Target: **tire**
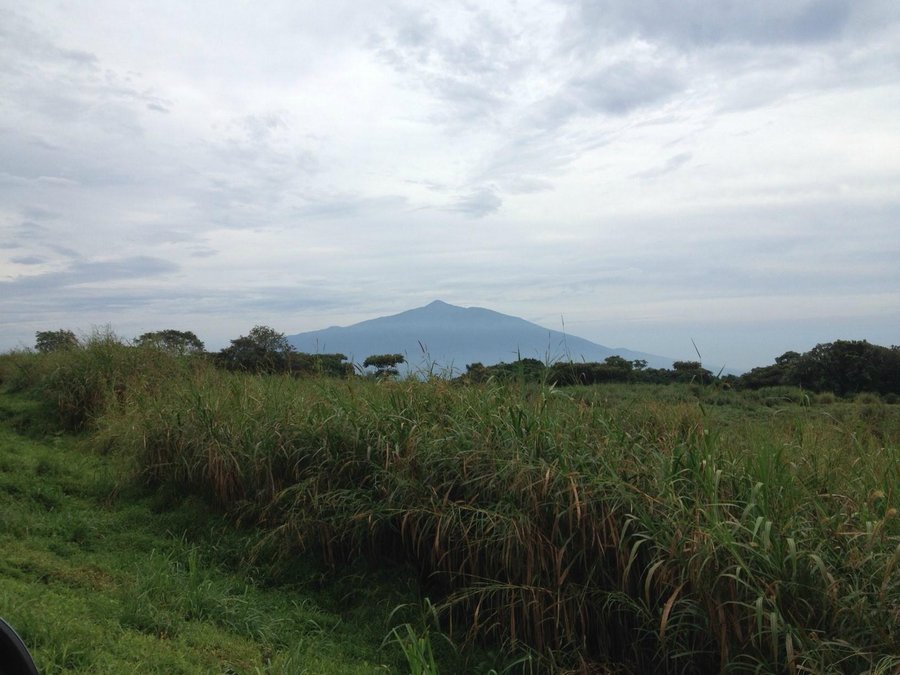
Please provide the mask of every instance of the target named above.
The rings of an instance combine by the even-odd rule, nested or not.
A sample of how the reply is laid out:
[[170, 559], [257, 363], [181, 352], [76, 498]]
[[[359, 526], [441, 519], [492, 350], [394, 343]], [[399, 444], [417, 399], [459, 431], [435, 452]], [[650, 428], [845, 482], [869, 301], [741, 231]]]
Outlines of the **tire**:
[[31, 655], [22, 640], [9, 624], [0, 617], [0, 675], [39, 675]]

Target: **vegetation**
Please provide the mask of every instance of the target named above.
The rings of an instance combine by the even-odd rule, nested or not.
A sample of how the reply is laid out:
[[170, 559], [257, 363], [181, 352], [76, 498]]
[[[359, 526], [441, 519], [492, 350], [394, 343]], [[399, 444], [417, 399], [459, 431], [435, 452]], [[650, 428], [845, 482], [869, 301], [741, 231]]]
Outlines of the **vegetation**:
[[346, 362], [346, 356], [342, 354], [314, 354], [298, 353], [284, 335], [267, 326], [255, 326], [249, 334], [231, 341], [230, 346], [215, 354], [213, 361], [217, 366], [227, 370], [251, 373], [286, 373], [298, 376], [308, 376], [321, 375], [335, 377], [346, 377], [353, 373], [353, 366]]
[[220, 351], [216, 356], [216, 363], [225, 369], [257, 373], [264, 372], [284, 372], [288, 370], [290, 355], [294, 352], [294, 348], [289, 343], [283, 333], [279, 333], [270, 327], [257, 325], [246, 335], [232, 340], [230, 346]]
[[202, 354], [205, 350], [205, 344], [191, 331], [180, 331], [172, 329], [144, 333], [135, 340], [136, 346], [157, 348], [177, 356], [181, 356], [189, 354]]
[[[379, 566], [413, 565], [447, 632], [454, 640], [501, 645], [534, 671], [699, 672], [895, 672], [900, 666], [900, 524], [897, 509], [900, 462], [900, 408], [871, 395], [857, 400], [813, 399], [802, 390], [783, 387], [743, 392], [703, 384], [574, 386], [563, 389], [523, 379], [464, 384], [437, 379], [374, 382], [363, 378], [306, 378], [221, 371], [201, 359], [143, 358], [144, 352], [102, 335], [80, 349], [44, 354], [11, 354], [0, 362], [4, 386], [38, 394], [60, 424], [89, 430], [89, 443], [122, 461], [134, 462], [147, 486], [161, 493], [195, 495], [258, 534], [252, 549], [254, 564], [274, 568], [308, 554], [338, 569], [364, 560]], [[423, 640], [421, 628], [401, 628], [391, 634], [427, 673], [435, 641]]]
[[467, 372], [460, 378], [466, 382], [484, 383], [492, 380], [504, 382], [517, 381], [540, 382], [555, 386], [587, 385], [617, 382], [652, 384], [706, 382], [711, 382], [714, 378], [711, 372], [703, 368], [700, 362], [690, 361], [676, 361], [671, 369], [648, 368], [645, 360], [627, 360], [614, 354], [601, 363], [591, 362], [567, 362], [563, 361], [547, 364], [534, 358], [522, 358], [511, 364], [504, 363], [488, 366], [478, 363], [467, 365]]
[[36, 341], [35, 348], [42, 353], [74, 348], [78, 346], [78, 339], [72, 331], [62, 329], [53, 331], [40, 331], [36, 333]]
[[603, 363], [585, 362], [559, 362], [548, 364], [528, 357], [510, 364], [502, 363], [487, 367], [480, 363], [470, 364], [460, 379], [465, 382], [483, 383], [490, 381], [506, 382], [517, 381], [540, 382], [557, 386], [587, 385], [616, 382], [651, 384], [695, 383], [713, 383], [741, 389], [758, 389], [768, 387], [800, 387], [815, 392], [830, 392], [841, 397], [866, 392], [900, 398], [900, 346], [886, 348], [863, 341], [838, 341], [818, 345], [807, 353], [790, 351], [777, 358], [773, 365], [756, 368], [741, 376], [715, 374], [704, 368], [699, 361], [676, 361], [671, 369], [648, 368], [644, 360], [629, 361], [619, 356], [610, 356]]
[[773, 365], [753, 369], [737, 380], [742, 387], [755, 388], [770, 386], [799, 386], [818, 392], [829, 391], [839, 395], [844, 395], [865, 392], [900, 395], [900, 346], [886, 348], [863, 341], [848, 341], [841, 340], [831, 343], [819, 344], [807, 353], [788, 352], [777, 358]]
[[366, 358], [363, 364], [364, 369], [372, 367], [376, 369], [375, 376], [379, 378], [394, 377], [399, 374], [397, 366], [406, 362], [405, 357], [401, 354], [381, 354], [379, 355], [372, 355]]
[[[57, 434], [53, 411], [34, 399], [0, 393], [0, 593], [0, 615], [14, 626], [29, 648], [41, 673], [181, 673], [362, 674], [407, 672], [408, 631], [427, 641], [427, 625], [412, 608], [417, 600], [415, 579], [405, 567], [381, 563], [379, 570], [360, 561], [335, 570], [308, 556], [268, 562], [252, 554], [259, 538], [254, 530], [237, 528], [198, 498], [169, 489], [148, 489], [135, 480], [134, 457], [97, 445], [92, 435]], [[467, 662], [439, 640], [431, 657], [448, 672], [487, 672], [483, 661]], [[0, 357], [6, 387], [10, 369], [34, 358]]]

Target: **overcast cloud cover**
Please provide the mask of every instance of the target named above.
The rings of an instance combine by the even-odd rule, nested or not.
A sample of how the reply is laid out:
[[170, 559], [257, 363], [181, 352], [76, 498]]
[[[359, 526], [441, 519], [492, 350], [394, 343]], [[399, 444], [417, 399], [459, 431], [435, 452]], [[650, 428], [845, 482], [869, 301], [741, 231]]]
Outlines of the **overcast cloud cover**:
[[489, 307], [605, 344], [682, 358], [693, 356], [692, 337], [708, 362], [740, 369], [769, 363], [780, 353], [839, 338], [863, 338], [884, 345], [900, 343], [900, 8], [896, 0], [630, 0], [442, 2], [173, 2], [0, 0], [0, 349], [32, 345], [37, 330], [110, 324], [123, 337], [164, 328], [192, 329], [214, 349], [263, 322], [289, 334], [394, 313], [434, 300]]

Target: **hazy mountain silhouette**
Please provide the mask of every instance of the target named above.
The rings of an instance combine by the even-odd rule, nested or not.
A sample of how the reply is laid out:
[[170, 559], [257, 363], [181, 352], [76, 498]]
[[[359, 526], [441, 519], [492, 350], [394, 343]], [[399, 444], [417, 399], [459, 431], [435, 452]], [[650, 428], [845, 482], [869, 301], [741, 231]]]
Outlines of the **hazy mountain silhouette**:
[[368, 355], [388, 353], [403, 353], [412, 369], [433, 365], [438, 373], [452, 368], [454, 374], [465, 371], [466, 365], [479, 362], [485, 365], [515, 361], [520, 357], [536, 358], [542, 361], [601, 361], [614, 354], [630, 360], [645, 359], [651, 367], [671, 368], [673, 359], [620, 348], [610, 348], [581, 338], [545, 328], [520, 318], [477, 307], [462, 308], [437, 300], [428, 305], [393, 315], [365, 321], [346, 327], [334, 327], [286, 336], [298, 351], [312, 353], [344, 353], [352, 362], [361, 363]]

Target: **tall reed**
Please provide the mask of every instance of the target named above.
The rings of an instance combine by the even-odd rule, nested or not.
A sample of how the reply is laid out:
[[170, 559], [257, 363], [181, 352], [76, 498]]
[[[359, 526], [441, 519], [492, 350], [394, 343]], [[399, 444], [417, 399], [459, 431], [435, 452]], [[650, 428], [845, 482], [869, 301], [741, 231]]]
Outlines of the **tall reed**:
[[287, 377], [238, 375], [195, 366], [164, 379], [132, 377], [104, 408], [94, 419], [98, 441], [138, 457], [145, 479], [206, 495], [240, 519], [262, 529], [267, 549], [285, 555], [312, 549], [335, 564], [356, 556], [406, 558], [418, 567], [432, 597], [440, 596], [445, 627], [455, 636], [504, 642], [510, 649], [526, 646], [542, 656], [545, 668], [586, 672], [894, 672], [900, 665], [900, 520], [897, 516], [900, 454], [897, 407], [867, 410], [864, 405], [835, 403], [821, 409], [789, 402], [784, 409], [706, 408], [688, 399], [664, 401], [603, 389], [568, 393], [550, 388], [492, 384], [460, 386], [444, 381], [295, 380]]

